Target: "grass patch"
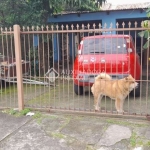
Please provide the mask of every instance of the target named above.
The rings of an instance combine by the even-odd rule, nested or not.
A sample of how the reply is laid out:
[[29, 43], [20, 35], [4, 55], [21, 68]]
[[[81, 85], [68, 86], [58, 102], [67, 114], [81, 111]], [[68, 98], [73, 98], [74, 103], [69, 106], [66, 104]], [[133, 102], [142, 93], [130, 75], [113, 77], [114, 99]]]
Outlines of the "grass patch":
[[136, 146], [136, 142], [137, 136], [135, 132], [133, 132], [130, 138], [130, 143], [131, 147], [135, 147]]
[[24, 109], [20, 111], [19, 111], [15, 109], [7, 109], [3, 111], [2, 112], [7, 114], [16, 116], [17, 117], [21, 116], [25, 116], [27, 113], [31, 111], [30, 109], [26, 108]]
[[86, 150], [97, 150], [91, 145], [87, 145], [86, 148]]
[[26, 108], [24, 109], [19, 112], [19, 116], [23, 116], [30, 112], [31, 110], [28, 108]]
[[4, 88], [1, 88], [0, 90], [0, 94], [5, 95], [12, 93], [12, 92], [17, 93], [17, 85], [15, 84], [16, 85], [11, 85]]
[[45, 116], [40, 112], [36, 111], [38, 112], [35, 112], [35, 116], [34, 114], [33, 119], [34, 119], [38, 122], [37, 123], [41, 124], [42, 120]]
[[50, 134], [52, 135], [52, 137], [61, 139], [65, 139], [66, 137], [66, 136], [60, 133], [56, 133], [54, 132]]
[[[55, 84], [57, 85], [59, 84], [59, 86], [52, 87], [48, 87], [45, 93], [42, 93], [42, 94], [31, 99], [27, 102], [26, 101], [26, 105], [33, 105], [38, 104], [40, 105], [41, 103], [46, 105], [47, 104], [53, 104], [56, 102], [56, 98], [57, 100], [61, 99], [60, 100], [62, 99], [62, 95], [66, 96], [65, 95], [66, 95], [67, 98], [68, 96], [68, 89], [73, 89], [73, 85], [70, 81], [69, 86], [68, 83], [60, 81], [60, 85], [59, 82], [57, 81], [58, 83]], [[71, 95], [73, 95], [73, 91], [71, 92], [70, 90], [69, 93]], [[64, 90], [64, 94], [63, 93]]]
[[146, 124], [141, 124], [135, 123], [131, 123], [127, 121], [121, 121], [109, 119], [105, 120], [107, 121], [107, 123], [120, 125], [132, 127], [145, 127], [149, 125]]
[[150, 141], [148, 141], [145, 145], [145, 146], [150, 147]]
[[108, 126], [106, 124], [103, 128], [104, 133], [108, 128]]
[[[0, 94], [2, 94], [2, 96], [5, 95], [7, 95], [11, 93], [12, 94], [13, 93], [17, 93], [17, 84], [11, 84], [9, 85], [8, 85], [4, 87], [3, 86], [0, 90]], [[23, 84], [24, 92], [27, 93], [30, 91], [31, 92], [33, 92], [34, 88], [35, 90], [35, 85], [30, 84], [32, 85], [28, 84]], [[40, 85], [36, 85], [36, 88], [40, 88], [42, 86]], [[27, 88], [27, 92], [26, 90]]]
[[69, 118], [66, 118], [66, 120], [64, 124], [59, 128], [59, 132], [60, 131], [68, 124], [69, 124], [69, 123], [71, 119], [71, 117], [67, 117]]
[[34, 113], [36, 114], [33, 116], [33, 119], [38, 120], [36, 121], [40, 124], [44, 118], [46, 118], [57, 119], [59, 117], [54, 115], [49, 115], [43, 114], [40, 112], [38, 111]]
[[150, 147], [150, 141], [148, 141], [143, 137], [138, 137], [136, 133], [134, 132], [133, 132], [130, 138], [130, 146], [133, 148], [141, 146], [143, 147], [144, 146]]
[[42, 104], [40, 103], [44, 104], [49, 104], [49, 101], [51, 101], [51, 97], [55, 97], [53, 95], [55, 94], [51, 94], [52, 92], [49, 93], [48, 91], [47, 93], [45, 93], [41, 95], [34, 98], [33, 98], [27, 102], [26, 101], [26, 105], [27, 105]]
[[47, 118], [56, 119], [59, 117], [55, 115], [47, 115]]
[[40, 112], [36, 112], [34, 116], [33, 117], [34, 119], [38, 119], [42, 117], [42, 113]]
[[10, 115], [15, 115], [19, 112], [17, 110], [13, 109], [5, 109], [7, 110], [3, 110], [2, 112]]

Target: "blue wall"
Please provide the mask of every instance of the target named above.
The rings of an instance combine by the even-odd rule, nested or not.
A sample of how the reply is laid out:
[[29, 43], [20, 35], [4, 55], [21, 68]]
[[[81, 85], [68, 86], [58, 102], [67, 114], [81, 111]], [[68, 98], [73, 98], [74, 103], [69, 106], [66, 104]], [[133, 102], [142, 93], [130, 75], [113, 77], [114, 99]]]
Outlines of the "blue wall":
[[110, 25], [110, 23], [113, 23], [113, 27], [115, 27], [116, 21], [116, 19], [135, 18], [141, 18], [146, 17], [146, 13], [144, 10], [141, 14], [140, 10], [123, 10], [121, 11], [110, 11], [108, 16], [107, 12], [102, 12], [88, 13], [84, 13], [80, 15], [80, 16], [79, 18], [77, 14], [58, 15], [57, 18], [52, 17], [48, 19], [48, 22], [51, 23], [69, 22], [80, 21], [87, 21], [98, 20], [102, 20], [102, 24], [107, 23], [105, 24]]
[[[141, 12], [138, 8], [137, 10], [128, 10], [114, 11], [110, 11], [109, 14], [107, 12], [103, 11], [104, 12], [87, 13], [80, 14], [80, 18], [77, 14], [70, 14], [62, 15], [58, 15], [57, 18], [53, 17], [51, 17], [48, 19], [48, 23], [54, 23], [73, 22], [86, 21], [90, 21], [88, 22], [95, 20], [102, 20], [102, 26], [104, 27], [105, 22], [107, 24], [107, 28], [109, 28], [111, 23], [113, 24], [113, 28], [116, 28], [116, 20], [119, 19], [129, 19], [130, 22], [130, 18], [141, 18], [141, 19], [146, 17], [146, 13], [145, 11]], [[55, 55], [54, 60], [57, 61], [58, 59], [58, 53], [59, 49], [58, 44], [58, 40], [56, 36], [54, 38], [54, 50]], [[71, 53], [76, 50], [71, 50], [74, 49], [74, 43], [71, 41], [74, 41], [72, 34], [69, 34], [70, 51], [70, 55], [74, 55]], [[34, 42], [36, 43], [36, 39], [37, 40], [36, 38]], [[113, 33], [115, 33], [114, 31]]]

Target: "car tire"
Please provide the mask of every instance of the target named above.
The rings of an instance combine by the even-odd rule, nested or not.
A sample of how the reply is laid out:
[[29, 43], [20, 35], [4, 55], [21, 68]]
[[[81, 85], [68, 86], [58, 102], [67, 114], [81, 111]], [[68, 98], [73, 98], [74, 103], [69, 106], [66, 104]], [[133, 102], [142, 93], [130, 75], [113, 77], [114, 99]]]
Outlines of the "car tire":
[[138, 88], [134, 89], [136, 90], [131, 91], [131, 95], [137, 97], [141, 96], [140, 95], [140, 82]]
[[75, 84], [74, 85], [74, 92], [78, 95], [83, 95], [83, 86], [79, 86]]

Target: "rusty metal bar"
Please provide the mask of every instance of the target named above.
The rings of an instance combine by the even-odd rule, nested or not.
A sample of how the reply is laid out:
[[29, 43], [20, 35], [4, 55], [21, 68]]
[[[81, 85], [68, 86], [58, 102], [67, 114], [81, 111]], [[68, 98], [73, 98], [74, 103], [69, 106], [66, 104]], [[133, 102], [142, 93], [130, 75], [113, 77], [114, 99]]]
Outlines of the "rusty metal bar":
[[107, 113], [103, 112], [101, 113], [97, 113], [93, 111], [91, 111], [85, 112], [87, 111], [72, 110], [59, 109], [43, 108], [35, 108], [26, 106], [28, 107], [26, 108], [29, 108], [33, 110], [46, 112], [51, 113], [65, 113], [69, 114], [67, 113], [72, 114], [87, 115], [92, 115], [102, 117], [112, 117], [112, 116], [117, 118], [121, 118], [134, 119], [141, 119], [146, 120], [146, 116], [144, 115], [127, 114], [121, 115], [117, 115], [117, 113], [113, 113], [109, 112]]

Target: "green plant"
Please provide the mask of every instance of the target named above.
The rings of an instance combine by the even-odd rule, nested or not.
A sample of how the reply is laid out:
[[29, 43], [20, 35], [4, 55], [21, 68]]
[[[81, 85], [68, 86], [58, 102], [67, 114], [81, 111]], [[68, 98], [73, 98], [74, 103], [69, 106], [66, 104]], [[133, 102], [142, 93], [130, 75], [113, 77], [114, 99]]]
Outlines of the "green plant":
[[7, 113], [11, 115], [16, 115], [18, 111], [13, 109], [10, 109], [10, 111], [9, 109]]
[[4, 110], [1, 112], [12, 115], [16, 115], [18, 111], [13, 109], [7, 109], [5, 110]]
[[17, 111], [12, 109], [9, 111], [9, 114], [14, 115], [18, 112]]
[[13, 109], [8, 109], [1, 112], [5, 113], [16, 116], [22, 116], [27, 114], [27, 113], [31, 111], [30, 109], [26, 108], [20, 111]]
[[149, 7], [146, 12], [147, 12], [147, 16], [150, 17], [150, 7]]
[[[142, 31], [137, 34], [142, 38], [146, 38], [147, 40], [148, 41], [144, 44], [143, 48], [146, 49], [150, 46], [150, 29], [149, 29]], [[150, 28], [150, 20], [147, 20], [143, 21], [141, 26], [144, 28]], [[148, 19], [150, 16], [150, 8], [148, 8], [146, 12], [147, 14]]]
[[[150, 46], [150, 30], [149, 29], [142, 31], [137, 34], [142, 38], [146, 38], [147, 40], [148, 41], [144, 44], [143, 48], [146, 49]], [[146, 20], [142, 22], [142, 27], [145, 28], [150, 28], [150, 20]]]
[[24, 115], [25, 115], [31, 111], [29, 108], [26, 108], [22, 110], [19, 112], [19, 115], [23, 116]]

